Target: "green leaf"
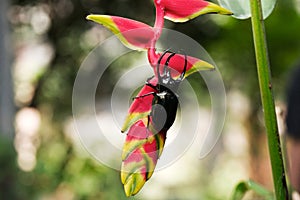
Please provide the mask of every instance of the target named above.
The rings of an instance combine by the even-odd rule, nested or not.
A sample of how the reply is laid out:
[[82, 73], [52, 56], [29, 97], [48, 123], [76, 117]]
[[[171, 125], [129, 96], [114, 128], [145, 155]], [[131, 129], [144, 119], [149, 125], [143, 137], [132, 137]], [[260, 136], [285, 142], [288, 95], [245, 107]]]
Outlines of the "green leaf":
[[[246, 19], [250, 17], [251, 17], [250, 4], [250, 0], [218, 0], [218, 1], [221, 6], [230, 10], [234, 13], [233, 17], [240, 19]], [[262, 6], [264, 19], [266, 19], [272, 12], [275, 6], [276, 2], [276, 0], [261, 0], [262, 2]]]
[[235, 189], [231, 198], [231, 200], [242, 200], [245, 195], [248, 191], [253, 191], [258, 195], [262, 197], [266, 200], [275, 200], [274, 195], [268, 190], [259, 184], [251, 180], [247, 181], [243, 181], [238, 184]]

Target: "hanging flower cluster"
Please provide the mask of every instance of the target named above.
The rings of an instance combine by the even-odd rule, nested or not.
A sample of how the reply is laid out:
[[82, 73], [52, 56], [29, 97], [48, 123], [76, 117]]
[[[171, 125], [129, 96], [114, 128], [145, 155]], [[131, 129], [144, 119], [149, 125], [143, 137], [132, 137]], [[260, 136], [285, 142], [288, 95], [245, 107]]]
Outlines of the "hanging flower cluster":
[[[164, 18], [176, 22], [185, 22], [200, 15], [212, 13], [231, 15], [230, 11], [215, 4], [202, 0], [154, 0], [156, 11], [156, 19], [153, 27], [138, 21], [133, 20], [116, 16], [100, 15], [88, 15], [87, 19], [91, 20], [104, 26], [113, 32], [120, 40], [127, 47], [134, 50], [146, 50], [148, 54], [148, 61], [154, 72], [154, 76], [148, 79], [146, 83], [134, 99], [129, 109], [128, 113], [121, 131], [127, 133], [126, 140], [123, 149], [122, 157], [121, 180], [124, 186], [125, 193], [128, 197], [134, 195], [140, 191], [144, 184], [152, 175], [158, 160], [162, 152], [166, 138], [167, 131], [173, 123], [175, 119], [178, 102], [176, 95], [176, 90], [180, 82], [189, 75], [200, 70], [210, 70], [215, 68], [212, 65], [197, 58], [178, 53], [174, 53], [170, 51], [158, 52], [155, 46], [162, 32], [164, 24]], [[159, 107], [163, 107], [162, 111]]]

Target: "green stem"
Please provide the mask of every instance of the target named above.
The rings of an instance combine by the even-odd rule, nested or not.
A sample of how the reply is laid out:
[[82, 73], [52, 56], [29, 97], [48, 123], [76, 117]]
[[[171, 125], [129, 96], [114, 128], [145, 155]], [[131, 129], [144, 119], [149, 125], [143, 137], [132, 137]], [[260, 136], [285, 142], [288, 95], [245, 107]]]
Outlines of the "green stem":
[[267, 134], [269, 151], [272, 170], [276, 199], [281, 200], [288, 199], [288, 193], [283, 162], [280, 141], [275, 111], [275, 107], [272, 89], [271, 77], [270, 66], [267, 51], [266, 39], [264, 26], [264, 22], [262, 14], [261, 0], [251, 0], [252, 25], [253, 35], [256, 57], [258, 75], [261, 97], [262, 104], [264, 113], [264, 117]]

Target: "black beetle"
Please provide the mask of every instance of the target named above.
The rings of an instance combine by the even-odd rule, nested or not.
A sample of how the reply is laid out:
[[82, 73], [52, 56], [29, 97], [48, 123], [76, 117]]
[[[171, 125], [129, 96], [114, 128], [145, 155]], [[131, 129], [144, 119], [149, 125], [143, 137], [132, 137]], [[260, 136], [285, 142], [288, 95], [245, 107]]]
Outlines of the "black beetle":
[[[149, 95], [153, 95], [154, 97], [152, 102], [152, 106], [150, 114], [148, 117], [148, 126], [150, 121], [150, 116], [154, 127], [157, 132], [164, 131], [166, 132], [173, 124], [175, 120], [177, 111], [178, 103], [178, 96], [176, 93], [177, 90], [184, 77], [186, 71], [187, 65], [187, 57], [185, 53], [185, 61], [183, 70], [178, 79], [174, 79], [171, 75], [171, 71], [169, 67], [169, 62], [171, 58], [176, 54], [168, 50], [166, 50], [160, 57], [157, 64], [156, 69], [157, 71], [158, 81], [157, 85], [153, 85], [148, 81], [154, 77], [152, 77], [147, 80], [146, 84], [156, 90], [158, 92], [153, 92], [136, 97], [134, 98], [141, 98]], [[163, 74], [160, 73], [160, 68], [161, 62], [163, 58], [167, 53], [171, 53], [170, 54], [164, 63]]]

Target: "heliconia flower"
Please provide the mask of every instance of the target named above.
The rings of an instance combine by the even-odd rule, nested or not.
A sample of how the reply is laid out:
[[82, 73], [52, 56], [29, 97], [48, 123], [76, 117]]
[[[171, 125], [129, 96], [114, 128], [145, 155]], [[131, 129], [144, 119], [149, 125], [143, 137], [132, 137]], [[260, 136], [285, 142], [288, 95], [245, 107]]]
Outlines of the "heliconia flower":
[[158, 160], [162, 152], [163, 147], [165, 143], [166, 133], [162, 132], [156, 133], [151, 124], [151, 119], [148, 123], [148, 116], [136, 122], [130, 129], [126, 138], [123, 149], [122, 157], [121, 180], [124, 186], [124, 189], [126, 196], [130, 196], [134, 195], [140, 191], [146, 181], [151, 177], [153, 173]]
[[190, 1], [182, 0], [154, 0], [154, 2], [157, 8], [157, 12], [160, 12], [160, 10], [164, 10], [164, 16], [165, 18], [174, 22], [185, 22], [196, 17], [200, 15], [212, 13], [214, 13], [226, 15], [230, 15], [234, 14], [230, 11], [213, 3], [207, 1], [201, 0], [188, 0]]
[[130, 19], [125, 18], [116, 16], [102, 15], [88, 15], [86, 18], [100, 24], [104, 26], [114, 33], [120, 40], [124, 45], [131, 49], [136, 50], [147, 50], [150, 46], [152, 44], [152, 40], [154, 37], [154, 31], [152, 27], [144, 23]]
[[[138, 21], [117, 16], [99, 15], [88, 15], [87, 19], [91, 20], [104, 26], [114, 33], [124, 45], [133, 50], [148, 50], [148, 60], [154, 71], [154, 76], [149, 78], [130, 106], [128, 113], [121, 131], [125, 133], [128, 129], [126, 140], [124, 144], [122, 156], [121, 178], [124, 188], [126, 196], [132, 196], [139, 192], [145, 183], [152, 175], [158, 160], [162, 153], [166, 138], [166, 132], [173, 123], [177, 112], [173, 112], [178, 106], [175, 94], [166, 89], [162, 91], [157, 86], [158, 83], [162, 87], [161, 74], [168, 75], [166, 80], [172, 79], [177, 80], [176, 86], [185, 78], [197, 71], [214, 69], [214, 66], [200, 59], [185, 55], [173, 53], [169, 51], [162, 53], [157, 53], [155, 46], [162, 32], [165, 18], [175, 22], [184, 22], [203, 14], [212, 13], [226, 14], [229, 15], [233, 13], [215, 4], [202, 0], [154, 0], [156, 8], [156, 19], [153, 27]], [[166, 102], [161, 104], [163, 108], [168, 108], [167, 114], [166, 125], [163, 125], [162, 129], [157, 131], [160, 119], [157, 114], [152, 115], [156, 111], [153, 111], [154, 105], [160, 104], [154, 98], [160, 92], [167, 92], [175, 97], [175, 101], [170, 99]], [[165, 86], [171, 86], [172, 84], [167, 85]]]

